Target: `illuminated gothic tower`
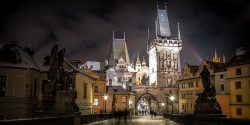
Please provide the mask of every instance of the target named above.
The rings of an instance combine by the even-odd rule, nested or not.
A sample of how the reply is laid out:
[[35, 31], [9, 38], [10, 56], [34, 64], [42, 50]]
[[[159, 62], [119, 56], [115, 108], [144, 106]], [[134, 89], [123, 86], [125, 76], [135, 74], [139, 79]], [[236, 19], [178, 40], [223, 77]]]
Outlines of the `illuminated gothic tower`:
[[160, 9], [157, 4], [157, 17], [155, 23], [155, 35], [156, 35], [154, 40], [148, 44], [147, 48], [149, 57], [149, 83], [150, 85], [154, 85], [158, 87], [168, 87], [174, 84], [178, 79], [179, 75], [181, 71], [180, 60], [180, 52], [182, 48], [182, 42], [180, 34], [179, 23], [178, 24], [178, 38], [172, 38], [170, 30], [166, 4], [164, 9]]

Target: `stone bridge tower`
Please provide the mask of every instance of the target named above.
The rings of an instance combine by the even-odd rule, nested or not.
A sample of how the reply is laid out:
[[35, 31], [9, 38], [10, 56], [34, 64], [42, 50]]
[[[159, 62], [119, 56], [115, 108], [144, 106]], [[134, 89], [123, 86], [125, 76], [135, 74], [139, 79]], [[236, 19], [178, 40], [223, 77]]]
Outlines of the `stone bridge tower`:
[[[182, 48], [182, 42], [180, 34], [179, 23], [178, 24], [178, 36], [174, 39], [171, 34], [170, 29], [166, 4], [164, 9], [160, 9], [157, 4], [157, 17], [155, 21], [155, 36], [154, 40], [150, 41], [148, 40], [147, 48], [147, 52], [149, 56], [149, 84], [142, 86], [136, 86], [136, 106], [138, 107], [137, 111], [139, 115], [141, 110], [145, 109], [140, 109], [146, 101], [150, 110], [154, 110], [159, 113], [163, 113], [167, 112], [169, 113], [173, 111], [175, 114], [178, 110], [178, 86], [176, 83], [181, 72], [180, 57], [180, 52]], [[175, 100], [170, 100], [170, 96], [174, 96]]]
[[180, 34], [179, 23], [178, 24], [178, 37], [176, 38], [172, 38], [171, 34], [170, 29], [167, 11], [167, 7], [165, 5], [165, 9], [160, 9], [157, 4], [157, 17], [155, 23], [155, 39], [149, 43], [147, 47], [149, 58], [149, 85], [151, 85], [159, 87], [167, 87], [171, 86], [175, 84], [178, 78], [181, 71], [180, 58], [180, 52], [182, 48], [182, 42]]

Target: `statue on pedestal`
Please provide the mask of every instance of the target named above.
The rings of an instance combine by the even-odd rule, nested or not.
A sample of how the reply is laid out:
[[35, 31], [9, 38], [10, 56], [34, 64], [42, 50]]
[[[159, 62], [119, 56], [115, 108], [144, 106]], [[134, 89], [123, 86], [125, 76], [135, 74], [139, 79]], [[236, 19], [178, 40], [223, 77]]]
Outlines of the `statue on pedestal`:
[[217, 101], [215, 95], [216, 97], [216, 93], [214, 85], [212, 85], [210, 78], [211, 77], [210, 74], [209, 70], [208, 70], [206, 65], [205, 67], [204, 65], [203, 70], [200, 74], [200, 75], [202, 79], [202, 83], [204, 87], [204, 91], [198, 95], [198, 97], [195, 102], [196, 102], [194, 113], [195, 114], [222, 114], [221, 107]]

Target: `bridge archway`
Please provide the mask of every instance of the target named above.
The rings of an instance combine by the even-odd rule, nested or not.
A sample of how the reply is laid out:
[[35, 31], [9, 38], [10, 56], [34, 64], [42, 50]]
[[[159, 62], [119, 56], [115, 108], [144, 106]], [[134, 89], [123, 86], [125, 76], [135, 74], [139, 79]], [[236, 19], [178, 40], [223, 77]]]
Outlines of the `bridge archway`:
[[145, 93], [141, 95], [136, 99], [135, 105], [136, 109], [136, 114], [139, 115], [145, 115], [150, 113], [150, 111], [157, 111], [159, 108], [159, 103], [156, 97], [150, 93]]

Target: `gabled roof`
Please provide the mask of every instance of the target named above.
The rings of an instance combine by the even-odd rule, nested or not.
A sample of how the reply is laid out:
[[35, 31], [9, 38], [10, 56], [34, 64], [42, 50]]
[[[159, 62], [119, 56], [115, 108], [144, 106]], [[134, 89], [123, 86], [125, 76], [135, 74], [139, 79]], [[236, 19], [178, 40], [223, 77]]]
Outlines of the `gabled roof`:
[[188, 65], [189, 69], [190, 67], [190, 72], [194, 74], [198, 72], [199, 68], [199, 66], [193, 65]]
[[111, 66], [115, 66], [116, 62], [117, 64], [118, 59], [123, 58], [128, 65], [130, 62], [130, 60], [127, 47], [125, 39], [125, 34], [123, 39], [118, 39], [114, 38], [114, 35], [113, 38], [112, 47], [111, 52], [109, 56], [109, 65]]
[[[1, 47], [0, 50], [0, 65], [1, 67], [18, 68], [32, 69], [39, 70], [39, 68], [34, 59], [33, 60], [33, 56], [29, 54], [26, 50], [17, 45], [13, 43], [9, 44], [7, 44]], [[9, 59], [6, 59], [7, 58]]]
[[126, 90], [120, 86], [107, 86], [107, 93], [110, 94], [123, 95], [133, 95], [133, 93]]

